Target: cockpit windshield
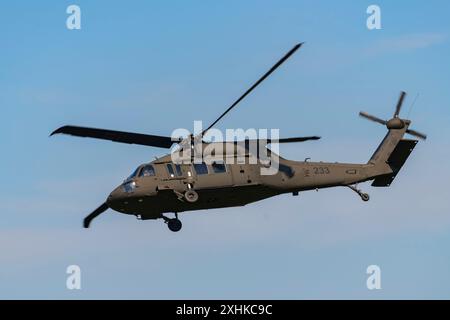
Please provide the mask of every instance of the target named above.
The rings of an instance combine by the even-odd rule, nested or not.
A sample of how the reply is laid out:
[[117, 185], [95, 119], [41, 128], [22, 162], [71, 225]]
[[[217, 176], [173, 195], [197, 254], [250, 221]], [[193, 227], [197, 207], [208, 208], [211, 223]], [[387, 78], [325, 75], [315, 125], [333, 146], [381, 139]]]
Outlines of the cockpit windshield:
[[133, 172], [125, 181], [131, 180], [132, 179], [137, 176], [138, 173], [140, 169], [140, 168], [139, 166], [136, 170], [135, 168], [135, 172], [134, 170]]

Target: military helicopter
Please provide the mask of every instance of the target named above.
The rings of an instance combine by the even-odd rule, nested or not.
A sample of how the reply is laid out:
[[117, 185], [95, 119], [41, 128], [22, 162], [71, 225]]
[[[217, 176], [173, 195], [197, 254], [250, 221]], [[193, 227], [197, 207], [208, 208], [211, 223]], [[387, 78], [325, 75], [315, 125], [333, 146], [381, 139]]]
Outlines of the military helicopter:
[[[122, 143], [135, 144], [168, 149], [176, 145], [181, 152], [190, 151], [196, 148], [197, 142], [202, 142], [201, 149], [213, 146], [222, 151], [231, 146], [232, 152], [223, 152], [224, 160], [210, 163], [192, 161], [175, 164], [171, 153], [151, 162], [140, 165], [125, 181], [111, 192], [106, 201], [83, 220], [84, 227], [88, 228], [92, 220], [110, 208], [121, 213], [133, 215], [143, 220], [162, 218], [171, 231], [177, 232], [183, 227], [177, 213], [196, 210], [242, 206], [267, 198], [286, 193], [292, 193], [295, 197], [302, 191], [341, 186], [348, 187], [359, 195], [363, 201], [369, 201], [369, 195], [356, 188], [358, 183], [373, 180], [372, 187], [389, 187], [419, 140], [403, 139], [404, 135], [408, 134], [426, 140], [426, 135], [409, 128], [412, 121], [398, 117], [406, 94], [402, 91], [391, 120], [384, 120], [361, 111], [360, 116], [386, 126], [388, 132], [368, 162], [361, 164], [316, 162], [287, 160], [277, 155], [277, 170], [275, 174], [263, 175], [261, 170], [268, 167], [267, 161], [245, 162], [227, 161], [241, 155], [246, 159], [255, 158], [259, 160], [258, 153], [249, 147], [250, 142], [256, 142], [257, 149], [264, 148], [270, 156], [276, 155], [267, 145], [308, 141], [321, 139], [317, 136], [282, 138], [273, 141], [269, 139], [245, 140], [243, 144], [236, 141], [214, 142], [203, 141], [204, 135], [241, 101], [304, 44], [300, 42], [288, 52], [208, 127], [196, 136], [190, 135], [186, 139], [67, 125], [56, 129], [51, 135], [62, 134], [108, 140]], [[170, 218], [165, 213], [173, 213], [174, 217]]]

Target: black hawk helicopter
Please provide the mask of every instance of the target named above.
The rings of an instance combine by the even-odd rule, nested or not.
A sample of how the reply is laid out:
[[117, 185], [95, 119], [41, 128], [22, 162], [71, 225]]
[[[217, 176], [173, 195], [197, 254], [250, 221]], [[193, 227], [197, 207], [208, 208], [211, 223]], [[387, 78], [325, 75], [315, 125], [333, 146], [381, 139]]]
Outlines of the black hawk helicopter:
[[[108, 140], [116, 142], [149, 146], [170, 149], [175, 144], [181, 153], [186, 152], [191, 161], [176, 163], [171, 153], [148, 163], [142, 164], [120, 185], [111, 192], [106, 201], [84, 219], [83, 227], [88, 228], [92, 220], [110, 208], [121, 213], [134, 215], [143, 220], [162, 218], [167, 224], [169, 229], [175, 232], [181, 229], [182, 225], [177, 213], [195, 210], [243, 206], [250, 203], [285, 193], [296, 195], [303, 191], [340, 186], [345, 186], [356, 192], [364, 202], [369, 200], [369, 195], [356, 188], [357, 183], [373, 180], [372, 187], [389, 187], [418, 141], [403, 138], [406, 133], [421, 139], [426, 139], [426, 135], [408, 128], [412, 121], [398, 117], [406, 94], [402, 91], [391, 120], [384, 120], [360, 111], [360, 116], [386, 126], [388, 132], [368, 162], [363, 164], [298, 161], [286, 160], [267, 148], [267, 144], [300, 142], [321, 139], [317, 136], [283, 138], [275, 140], [266, 139], [220, 142], [204, 142], [203, 138], [207, 132], [295, 52], [304, 44], [300, 42], [288, 52], [210, 125], [198, 135], [185, 138], [186, 139], [67, 125], [59, 128], [50, 134], [64, 134]], [[192, 150], [196, 150], [199, 144], [201, 150], [213, 146], [215, 150], [222, 150], [222, 161], [204, 162], [193, 161]], [[275, 174], [261, 174], [263, 168], [267, 168], [269, 164], [260, 159], [258, 149], [264, 149], [271, 157], [275, 155], [278, 169]], [[256, 153], [250, 146], [250, 142], [256, 142]], [[164, 213], [174, 213], [175, 217], [169, 218]], [[237, 157], [243, 157], [244, 161], [236, 161]], [[257, 159], [252, 162], [244, 159]]]

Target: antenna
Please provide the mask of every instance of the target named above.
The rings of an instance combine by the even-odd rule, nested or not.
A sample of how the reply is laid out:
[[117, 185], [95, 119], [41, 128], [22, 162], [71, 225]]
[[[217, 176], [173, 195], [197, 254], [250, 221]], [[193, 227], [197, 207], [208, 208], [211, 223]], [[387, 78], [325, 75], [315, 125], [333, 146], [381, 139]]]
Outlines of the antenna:
[[417, 93], [410, 107], [408, 112], [407, 119], [411, 118], [410, 117], [410, 115], [412, 111], [413, 107], [415, 104], [419, 96], [419, 93]]

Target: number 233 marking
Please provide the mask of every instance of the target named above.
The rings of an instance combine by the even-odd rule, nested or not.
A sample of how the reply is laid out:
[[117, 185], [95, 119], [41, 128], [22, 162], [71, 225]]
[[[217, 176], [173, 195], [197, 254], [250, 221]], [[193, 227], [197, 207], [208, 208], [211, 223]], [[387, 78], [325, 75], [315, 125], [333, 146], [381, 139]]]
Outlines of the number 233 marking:
[[314, 170], [314, 174], [329, 174], [330, 172], [329, 168], [327, 167], [314, 167], [313, 170]]

